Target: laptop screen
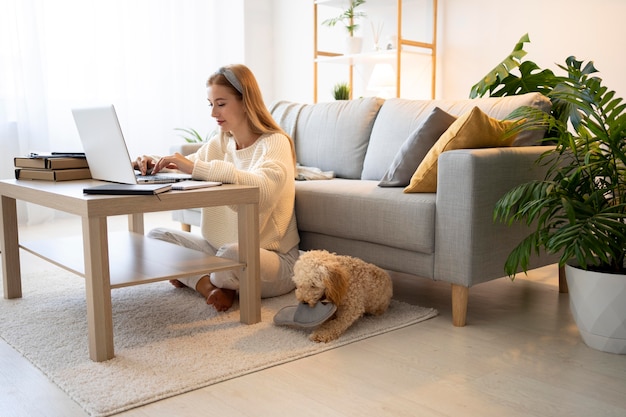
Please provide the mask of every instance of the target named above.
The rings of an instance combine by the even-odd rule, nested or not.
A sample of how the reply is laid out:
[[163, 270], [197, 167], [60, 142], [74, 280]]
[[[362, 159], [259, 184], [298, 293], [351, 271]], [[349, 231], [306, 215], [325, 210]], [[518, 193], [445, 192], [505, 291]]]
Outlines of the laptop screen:
[[170, 172], [157, 174], [152, 176], [140, 176], [138, 181], [122, 132], [113, 104], [109, 106], [72, 109], [73, 116], [77, 127], [87, 161], [91, 172], [92, 178], [106, 181], [129, 184], [160, 182], [174, 182], [191, 179], [191, 175], [187, 174]]
[[72, 109], [73, 116], [77, 127], [87, 161], [91, 172], [92, 178], [107, 181], [130, 184], [136, 184], [137, 182], [132, 164], [116, 113], [113, 104], [109, 106]]

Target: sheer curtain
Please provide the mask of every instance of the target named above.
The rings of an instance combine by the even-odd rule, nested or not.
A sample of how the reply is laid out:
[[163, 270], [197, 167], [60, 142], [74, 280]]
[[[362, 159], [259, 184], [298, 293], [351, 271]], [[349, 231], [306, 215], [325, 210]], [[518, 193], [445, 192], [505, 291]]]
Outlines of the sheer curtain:
[[[204, 84], [209, 74], [225, 63], [223, 49], [229, 50], [228, 61], [237, 61], [237, 42], [229, 49], [227, 36], [218, 37], [226, 8], [241, 7], [241, 2], [208, 0], [0, 0], [0, 175], [4, 178], [13, 177], [13, 157], [33, 151], [81, 151], [81, 146], [71, 114], [71, 107], [99, 104], [115, 104], [132, 158], [142, 153], [165, 154], [172, 143], [182, 140], [174, 129], [178, 127], [193, 128], [204, 134], [215, 128], [207, 105]], [[21, 208], [20, 218], [30, 223], [44, 220], [52, 214], [30, 207], [27, 213]], [[236, 22], [230, 28], [237, 32]]]

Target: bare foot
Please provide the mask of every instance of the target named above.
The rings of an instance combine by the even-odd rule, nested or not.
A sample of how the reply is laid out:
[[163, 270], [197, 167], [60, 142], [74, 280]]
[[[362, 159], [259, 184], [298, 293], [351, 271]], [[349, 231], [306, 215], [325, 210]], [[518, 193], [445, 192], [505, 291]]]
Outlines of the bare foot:
[[169, 280], [169, 281], [174, 287], [179, 288], [184, 288], [186, 287], [183, 283], [176, 279], [172, 279], [174, 280]]
[[212, 305], [217, 311], [222, 312], [226, 311], [233, 305], [236, 292], [235, 290], [217, 288], [212, 290], [206, 300], [207, 304]]
[[210, 292], [217, 288], [212, 284], [208, 275], [205, 275], [197, 282], [195, 290], [200, 293], [205, 299], [209, 296]]
[[212, 305], [216, 310], [221, 312], [226, 311], [233, 305], [236, 292], [235, 290], [222, 289], [215, 287], [211, 282], [209, 276], [203, 276], [196, 285], [196, 290], [205, 297], [207, 304]]

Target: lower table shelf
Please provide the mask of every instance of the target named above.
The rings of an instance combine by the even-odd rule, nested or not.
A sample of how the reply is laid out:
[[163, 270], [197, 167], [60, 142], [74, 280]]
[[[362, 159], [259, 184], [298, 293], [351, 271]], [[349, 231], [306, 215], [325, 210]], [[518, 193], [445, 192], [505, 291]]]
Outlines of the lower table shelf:
[[[243, 263], [209, 255], [205, 253], [147, 237], [140, 234], [129, 232], [115, 232], [108, 235], [109, 263], [111, 288], [116, 288], [147, 283], [223, 270], [243, 268]], [[21, 248], [54, 264], [81, 276], [85, 276], [83, 244], [82, 236], [76, 236], [33, 241], [19, 244]]]

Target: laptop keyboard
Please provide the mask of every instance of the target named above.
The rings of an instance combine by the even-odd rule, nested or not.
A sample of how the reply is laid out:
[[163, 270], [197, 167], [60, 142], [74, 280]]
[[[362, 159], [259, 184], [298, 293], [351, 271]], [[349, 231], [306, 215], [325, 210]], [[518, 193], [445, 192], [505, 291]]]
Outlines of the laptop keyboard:
[[158, 183], [170, 183], [180, 181], [188, 178], [183, 177], [179, 174], [174, 174], [160, 173], [157, 175], [146, 175], [136, 174], [136, 177], [139, 183], [145, 182]]

